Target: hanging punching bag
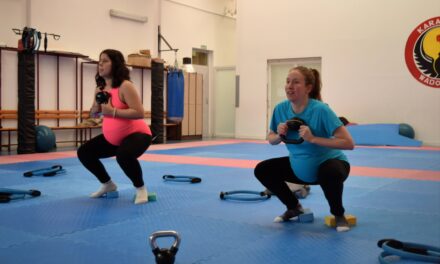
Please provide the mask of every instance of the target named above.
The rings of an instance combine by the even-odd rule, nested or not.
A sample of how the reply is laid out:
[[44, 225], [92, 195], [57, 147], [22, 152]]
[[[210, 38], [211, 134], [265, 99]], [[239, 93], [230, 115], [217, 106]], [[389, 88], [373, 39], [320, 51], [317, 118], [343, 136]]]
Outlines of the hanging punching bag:
[[151, 86], [152, 90], [151, 99], [151, 129], [153, 134], [156, 138], [153, 143], [164, 143], [164, 125], [163, 121], [164, 114], [163, 89], [164, 67], [163, 63], [160, 63], [153, 60], [151, 68]]
[[32, 52], [22, 51], [18, 53], [18, 127], [18, 136], [17, 138], [18, 142], [17, 153], [20, 154], [36, 153], [35, 114], [35, 56]]
[[167, 83], [168, 87], [167, 92], [167, 118], [170, 122], [175, 123], [179, 123], [183, 120], [184, 108], [184, 79], [183, 72], [179, 70], [180, 71], [172, 71], [168, 74]]

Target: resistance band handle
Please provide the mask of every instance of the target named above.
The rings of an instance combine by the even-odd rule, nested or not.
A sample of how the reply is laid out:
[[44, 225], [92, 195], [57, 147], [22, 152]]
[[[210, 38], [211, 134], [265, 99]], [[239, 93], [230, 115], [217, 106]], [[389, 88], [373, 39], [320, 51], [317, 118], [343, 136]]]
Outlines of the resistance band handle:
[[175, 240], [172, 246], [172, 247], [177, 248], [179, 247], [181, 239], [179, 233], [173, 230], [164, 230], [162, 231], [157, 231], [151, 234], [149, 238], [151, 248], [153, 249], [158, 248], [158, 246], [156, 242], [156, 239], [160, 237], [174, 237]]
[[11, 200], [10, 195], [0, 195], [0, 203], [9, 203]]

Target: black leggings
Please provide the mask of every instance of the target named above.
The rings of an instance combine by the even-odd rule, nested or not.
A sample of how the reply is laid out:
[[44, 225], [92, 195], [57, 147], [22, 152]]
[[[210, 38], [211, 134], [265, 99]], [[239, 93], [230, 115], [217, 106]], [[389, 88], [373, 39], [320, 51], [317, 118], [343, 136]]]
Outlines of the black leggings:
[[103, 165], [100, 159], [116, 156], [116, 160], [124, 172], [132, 182], [135, 187], [141, 187], [144, 185], [141, 167], [137, 158], [143, 154], [147, 150], [151, 143], [151, 136], [143, 133], [133, 133], [125, 138], [122, 142], [120, 146], [116, 146], [109, 143], [102, 134], [97, 136], [79, 147], [77, 151], [78, 158], [81, 162], [90, 172], [96, 176], [101, 183], [106, 183], [111, 179]]
[[299, 184], [320, 185], [330, 206], [330, 212], [336, 216], [342, 216], [345, 211], [342, 200], [343, 188], [343, 184], [349, 175], [350, 167], [348, 162], [336, 159], [330, 159], [324, 162], [319, 166], [318, 173], [318, 181], [314, 183], [310, 183], [302, 181], [294, 174], [288, 157], [282, 157], [280, 158], [268, 159], [257, 164], [254, 173], [256, 177], [261, 183], [278, 197], [283, 204], [285, 204], [288, 209], [294, 209], [298, 204], [298, 200], [290, 190], [285, 181]]

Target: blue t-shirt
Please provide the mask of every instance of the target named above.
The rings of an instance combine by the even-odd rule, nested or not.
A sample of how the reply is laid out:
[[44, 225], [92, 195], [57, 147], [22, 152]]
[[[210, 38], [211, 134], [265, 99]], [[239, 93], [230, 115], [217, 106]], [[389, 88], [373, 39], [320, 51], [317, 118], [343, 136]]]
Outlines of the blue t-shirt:
[[[290, 101], [286, 100], [278, 104], [275, 108], [271, 120], [270, 129], [276, 133], [279, 123], [284, 123], [288, 120], [297, 117], [305, 121], [314, 136], [328, 138], [332, 138], [335, 130], [343, 124], [334, 112], [324, 103], [318, 100], [313, 99], [309, 99], [308, 105], [299, 115], [294, 112]], [[304, 141], [302, 144], [286, 144], [289, 154], [290, 163], [295, 175], [303, 181], [313, 183], [317, 181], [317, 172], [320, 164], [329, 159], [340, 159], [348, 162], [347, 158], [341, 150], [324, 147]], [[289, 130], [286, 137], [296, 139], [299, 137], [298, 132]]]

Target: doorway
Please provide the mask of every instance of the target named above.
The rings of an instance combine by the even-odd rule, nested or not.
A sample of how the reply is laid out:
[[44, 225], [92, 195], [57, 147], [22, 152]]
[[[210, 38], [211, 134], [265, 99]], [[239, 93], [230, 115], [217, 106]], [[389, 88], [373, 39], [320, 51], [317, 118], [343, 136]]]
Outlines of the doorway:
[[231, 138], [235, 138], [235, 100], [236, 78], [235, 67], [217, 67], [215, 69], [214, 110], [213, 108], [214, 118], [214, 137]]

